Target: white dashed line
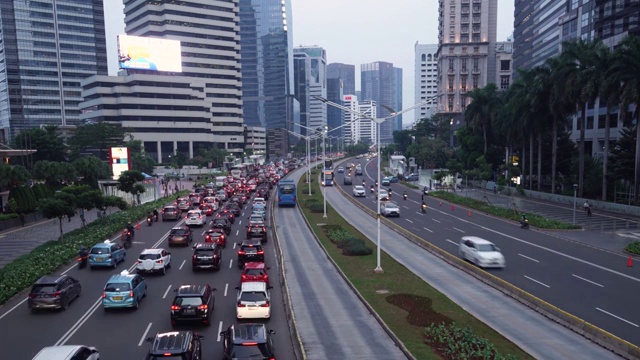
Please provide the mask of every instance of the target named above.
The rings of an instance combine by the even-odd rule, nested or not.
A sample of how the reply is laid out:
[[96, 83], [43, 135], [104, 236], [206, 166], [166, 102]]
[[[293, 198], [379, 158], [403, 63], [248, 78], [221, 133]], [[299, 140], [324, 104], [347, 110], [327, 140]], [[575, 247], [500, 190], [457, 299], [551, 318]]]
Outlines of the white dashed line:
[[220, 342], [221, 341], [221, 337], [220, 334], [222, 331], [223, 322], [221, 321], [220, 320], [217, 338], [217, 342]]
[[404, 219], [407, 221], [411, 223], [413, 223], [413, 221], [408, 219]]
[[439, 220], [433, 219], [432, 220], [438, 223], [441, 223]]
[[423, 229], [431, 233], [433, 233], [433, 231], [425, 227], [423, 227]]
[[636, 327], [640, 327], [640, 326], [625, 319], [608, 312], [597, 307], [596, 306], [596, 310], [600, 311], [615, 318], [625, 322]]
[[224, 295], [226, 298], [228, 290], [228, 285], [230, 284], [226, 283], [225, 286]]
[[446, 239], [446, 241], [451, 243], [457, 246], [458, 244], [456, 242], [449, 240], [451, 239]]
[[577, 278], [587, 282], [595, 285], [600, 287], [604, 287], [605, 286], [600, 284], [587, 279], [574, 274], [571, 275]]
[[233, 259], [230, 259], [229, 269], [230, 268], [232, 268], [233, 263]]
[[464, 233], [466, 232], [462, 230], [455, 227], [453, 227], [453, 229], [462, 233]]
[[165, 299], [168, 294], [172, 286], [171, 284], [170, 284], [164, 294], [162, 298]]
[[524, 277], [532, 281], [548, 288], [550, 288], [550, 286], [543, 283], [532, 278], [525, 275], [524, 276]]
[[520, 254], [517, 254], [520, 256], [529, 260], [533, 261], [537, 263], [539, 263], [539, 261], [533, 258]]
[[182, 269], [186, 262], [186, 260], [183, 260], [183, 261], [180, 266], [179, 269], [179, 270], [183, 270]]
[[144, 342], [147, 335], [152, 325], [151, 321], [146, 328], [146, 329], [141, 338], [138, 344], [139, 347], [142, 346], [143, 342]]

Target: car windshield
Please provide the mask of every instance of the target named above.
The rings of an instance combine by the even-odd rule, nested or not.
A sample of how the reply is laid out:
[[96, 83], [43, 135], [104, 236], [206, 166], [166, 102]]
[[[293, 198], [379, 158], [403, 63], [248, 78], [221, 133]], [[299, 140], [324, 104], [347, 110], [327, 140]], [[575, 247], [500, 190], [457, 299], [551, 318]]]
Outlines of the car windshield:
[[160, 259], [160, 254], [142, 254], [139, 256], [139, 260], [146, 260], [148, 259], [153, 260]]
[[249, 302], [257, 302], [266, 301], [266, 294], [263, 292], [242, 292], [242, 293], [240, 297], [240, 301]]
[[175, 305], [180, 306], [195, 306], [202, 305], [202, 299], [199, 297], [177, 297], [174, 302]]
[[492, 252], [497, 251], [495, 246], [492, 244], [478, 244], [477, 246], [477, 250], [480, 252]]
[[174, 212], [177, 210], [173, 207], [165, 207], [163, 210], [166, 212]]
[[108, 283], [105, 287], [105, 292], [119, 292], [130, 291], [131, 287], [129, 283]]
[[259, 276], [263, 276], [264, 274], [263, 270], [261, 269], [246, 269], [245, 271], [245, 275]]
[[215, 225], [221, 224], [224, 225], [226, 224], [226, 220], [221, 218], [217, 218], [219, 219], [215, 219], [214, 222]]
[[267, 358], [269, 354], [268, 353], [265, 344], [258, 344], [256, 345], [236, 345], [233, 352], [232, 357], [234, 359], [262, 358]]
[[263, 222], [263, 218], [259, 216], [253, 216], [250, 218], [250, 222], [257, 222], [261, 223]]
[[109, 254], [109, 248], [103, 247], [95, 247], [91, 249], [90, 253], [93, 254]]
[[172, 235], [177, 235], [179, 236], [187, 234], [185, 229], [172, 229], [171, 232]]
[[386, 206], [386, 208], [398, 208], [398, 206], [394, 203], [388, 203], [384, 206]]
[[364, 190], [364, 187], [359, 185], [355, 186], [354, 189], [358, 191], [363, 190]]
[[257, 248], [254, 246], [245, 246], [243, 245], [241, 249], [247, 253], [255, 253], [257, 252]]
[[56, 291], [56, 285], [48, 284], [45, 284], [41, 285], [35, 285], [31, 291], [31, 293], [51, 293]]
[[167, 360], [165, 359], [174, 360], [184, 360], [184, 358], [180, 355], [167, 356], [161, 355], [163, 356], [152, 356], [149, 358], [147, 359], [154, 360]]
[[213, 256], [214, 254], [214, 250], [212, 249], [198, 249], [195, 251], [196, 255]]

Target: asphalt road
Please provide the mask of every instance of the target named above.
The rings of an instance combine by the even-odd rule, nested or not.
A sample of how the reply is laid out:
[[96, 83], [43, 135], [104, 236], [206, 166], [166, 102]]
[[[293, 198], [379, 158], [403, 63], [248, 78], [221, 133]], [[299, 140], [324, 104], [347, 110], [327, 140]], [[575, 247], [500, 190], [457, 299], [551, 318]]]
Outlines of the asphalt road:
[[[387, 334], [339, 274], [309, 230], [299, 210], [295, 208], [275, 208], [274, 213], [279, 241], [282, 247], [284, 266], [299, 334], [308, 360], [345, 359], [357, 359], [396, 360], [406, 358]], [[288, 177], [297, 181], [306, 169], [300, 168]]]
[[[170, 306], [173, 299], [173, 290], [181, 285], [208, 283], [217, 289], [215, 307], [212, 323], [208, 328], [189, 324], [180, 328], [193, 329], [203, 336], [203, 358], [208, 359], [222, 358], [222, 344], [218, 335], [221, 330], [236, 322], [235, 315], [235, 287], [240, 285], [240, 271], [236, 264], [237, 255], [233, 245], [245, 237], [245, 228], [249, 212], [245, 206], [244, 215], [235, 220], [227, 247], [223, 252], [223, 268], [218, 272], [192, 272], [190, 263], [193, 250], [189, 248], [167, 248], [166, 236], [171, 228], [184, 222], [158, 222], [149, 228], [144, 222], [136, 233], [136, 240], [128, 252], [125, 263], [121, 263], [116, 270], [90, 270], [86, 268], [81, 270], [74, 266], [61, 272], [77, 278], [82, 283], [82, 296], [71, 303], [68, 310], [31, 314], [23, 298], [7, 303], [0, 310], [0, 338], [4, 344], [2, 358], [15, 360], [30, 359], [43, 347], [54, 345], [81, 344], [98, 347], [102, 359], [143, 359], [150, 345], [145, 338], [160, 332], [171, 331], [170, 316]], [[132, 267], [141, 251], [151, 247], [164, 247], [171, 252], [173, 265], [165, 275], [145, 275], [148, 288], [147, 297], [142, 300], [138, 311], [127, 310], [104, 312], [100, 299], [104, 285], [110, 276]], [[278, 281], [272, 281], [272, 318], [267, 322], [268, 328], [277, 331], [273, 338], [278, 359], [294, 359], [288, 323], [284, 309], [281, 290]], [[266, 262], [270, 269], [269, 274], [274, 280], [280, 277], [271, 237], [265, 246]], [[194, 242], [204, 242], [203, 233], [209, 226], [194, 229]]]
[[[487, 216], [473, 211], [469, 212], [461, 208], [441, 205], [438, 199], [425, 197], [428, 207], [426, 215], [420, 212], [421, 194], [400, 184], [392, 184], [393, 191], [392, 200], [400, 206], [401, 216], [390, 220], [428, 241], [445, 250], [457, 255], [460, 238], [467, 235], [479, 236], [495, 243], [505, 255], [507, 266], [504, 270], [488, 270], [493, 274], [534, 295], [619, 337], [640, 346], [640, 314], [637, 310], [637, 299], [640, 295], [640, 271], [637, 267], [627, 267], [627, 258], [622, 255], [544, 234], [533, 230], [520, 229], [519, 224]], [[357, 198], [368, 207], [375, 210], [376, 202], [369, 190], [375, 175], [375, 161], [360, 160], [365, 167], [364, 176], [367, 182], [367, 198]], [[336, 173], [337, 185], [342, 187], [343, 175]], [[402, 200], [402, 192], [406, 189], [409, 200]], [[362, 183], [362, 177], [354, 178], [354, 185]], [[346, 193], [351, 193], [351, 186], [345, 186]]]

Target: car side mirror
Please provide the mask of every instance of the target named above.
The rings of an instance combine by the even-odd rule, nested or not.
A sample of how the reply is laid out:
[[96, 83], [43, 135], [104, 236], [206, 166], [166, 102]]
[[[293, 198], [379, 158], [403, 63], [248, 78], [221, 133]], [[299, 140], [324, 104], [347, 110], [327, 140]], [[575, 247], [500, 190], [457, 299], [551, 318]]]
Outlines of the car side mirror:
[[240, 287], [236, 286], [238, 287], [235, 287], [236, 290], [240, 290]]
[[98, 350], [95, 349], [91, 349], [91, 353], [94, 354], [98, 353]]
[[275, 330], [271, 329], [269, 330], [269, 334], [274, 334], [277, 332]]
[[194, 249], [196, 249], [196, 245], [195, 245], [191, 247], [193, 248], [192, 249], [196, 250]]
[[240, 246], [243, 244], [240, 242], [238, 242], [237, 245]]
[[270, 267], [266, 267], [267, 270], [270, 270]]
[[148, 337], [144, 340], [148, 342], [154, 341], [153, 340], [153, 338], [152, 337]]

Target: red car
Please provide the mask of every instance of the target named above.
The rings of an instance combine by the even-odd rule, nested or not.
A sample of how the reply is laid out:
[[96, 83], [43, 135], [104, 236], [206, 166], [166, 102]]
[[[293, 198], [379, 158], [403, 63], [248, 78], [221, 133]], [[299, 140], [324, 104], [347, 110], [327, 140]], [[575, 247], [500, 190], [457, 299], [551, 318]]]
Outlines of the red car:
[[264, 263], [258, 262], [249, 262], [245, 264], [241, 277], [241, 282], [265, 282], [269, 287], [269, 276], [267, 271], [270, 267], [266, 267]]
[[205, 236], [205, 243], [215, 243], [224, 248], [226, 248], [226, 236], [224, 233], [224, 229], [220, 228], [211, 228], [213, 229], [208, 230]]
[[200, 205], [199, 209], [204, 212], [206, 216], [212, 216], [213, 214], [213, 208], [211, 205], [207, 204], [202, 204], [204, 205]]

